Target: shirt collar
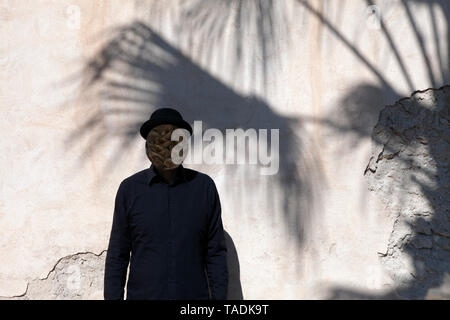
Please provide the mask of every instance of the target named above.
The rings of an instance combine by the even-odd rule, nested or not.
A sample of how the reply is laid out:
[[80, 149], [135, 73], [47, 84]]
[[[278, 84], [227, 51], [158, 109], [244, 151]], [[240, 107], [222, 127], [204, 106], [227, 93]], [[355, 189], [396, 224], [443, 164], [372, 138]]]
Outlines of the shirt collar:
[[[165, 181], [163, 177], [157, 172], [153, 164], [152, 163], [148, 169], [147, 168], [148, 180], [148, 185], [150, 185], [160, 178], [161, 181]], [[187, 181], [186, 170], [181, 164], [176, 168], [175, 175], [175, 179], [174, 184], [176, 184], [180, 182], [185, 182]]]

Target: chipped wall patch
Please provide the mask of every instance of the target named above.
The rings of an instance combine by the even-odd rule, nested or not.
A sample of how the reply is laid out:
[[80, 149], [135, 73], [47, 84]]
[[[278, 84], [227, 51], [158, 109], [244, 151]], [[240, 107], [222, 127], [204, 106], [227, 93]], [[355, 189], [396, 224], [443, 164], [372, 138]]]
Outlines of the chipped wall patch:
[[430, 297], [429, 292], [433, 292], [433, 297], [450, 298], [447, 278], [450, 272], [450, 194], [450, 86], [445, 86], [438, 89], [430, 89], [413, 93], [410, 98], [405, 98], [390, 106], [385, 107], [380, 114], [379, 120], [373, 131], [372, 138], [374, 143], [371, 157], [364, 173], [370, 190], [376, 193], [396, 219], [391, 234], [386, 254], [380, 258], [396, 283], [397, 293], [402, 297], [410, 299]]
[[103, 280], [106, 250], [98, 254], [87, 252], [78, 253], [61, 258], [55, 265], [45, 278], [32, 280], [28, 283], [26, 291], [23, 294], [11, 297], [2, 297], [17, 300], [30, 300], [34, 299], [47, 300], [60, 300], [64, 299], [71, 300], [99, 300], [103, 299]]

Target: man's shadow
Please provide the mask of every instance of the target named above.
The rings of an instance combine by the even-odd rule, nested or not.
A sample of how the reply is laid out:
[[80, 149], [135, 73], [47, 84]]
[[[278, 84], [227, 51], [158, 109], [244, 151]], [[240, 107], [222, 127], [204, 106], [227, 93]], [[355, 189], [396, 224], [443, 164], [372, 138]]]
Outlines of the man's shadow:
[[224, 231], [227, 249], [227, 262], [229, 278], [227, 300], [243, 300], [243, 295], [240, 277], [240, 269], [238, 255], [233, 240], [229, 234], [226, 230]]

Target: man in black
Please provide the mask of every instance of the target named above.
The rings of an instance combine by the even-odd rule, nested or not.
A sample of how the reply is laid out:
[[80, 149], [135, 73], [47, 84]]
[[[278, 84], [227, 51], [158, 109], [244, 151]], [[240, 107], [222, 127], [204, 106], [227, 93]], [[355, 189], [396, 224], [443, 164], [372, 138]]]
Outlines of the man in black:
[[124, 299], [124, 289], [128, 264], [130, 267], [127, 288], [127, 300], [136, 299], [177, 299], [226, 299], [228, 282], [228, 273], [226, 259], [226, 247], [222, 222], [220, 200], [214, 181], [206, 174], [174, 164], [167, 156], [175, 144], [170, 139], [170, 133], [176, 128], [186, 129], [192, 135], [192, 127], [183, 120], [179, 112], [169, 108], [163, 108], [155, 111], [148, 120], [141, 126], [140, 135], [147, 140], [146, 147], [147, 154], [152, 163], [150, 167], [124, 179], [120, 184], [116, 196], [112, 226], [105, 264], [104, 291], [105, 300]]

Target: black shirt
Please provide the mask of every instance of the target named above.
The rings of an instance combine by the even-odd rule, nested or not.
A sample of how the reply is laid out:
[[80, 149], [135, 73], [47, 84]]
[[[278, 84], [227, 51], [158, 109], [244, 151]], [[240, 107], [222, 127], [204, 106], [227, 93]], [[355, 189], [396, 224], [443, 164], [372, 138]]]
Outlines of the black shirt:
[[128, 265], [130, 265], [126, 299], [165, 299], [226, 299], [228, 280], [228, 273], [226, 259], [226, 247], [222, 222], [220, 200], [214, 181], [206, 174], [179, 166], [176, 171], [174, 184], [170, 185], [158, 174], [153, 165], [121, 181], [116, 195], [112, 226], [105, 264], [104, 287], [104, 296], [106, 300], [124, 298], [124, 289]]

